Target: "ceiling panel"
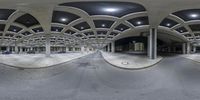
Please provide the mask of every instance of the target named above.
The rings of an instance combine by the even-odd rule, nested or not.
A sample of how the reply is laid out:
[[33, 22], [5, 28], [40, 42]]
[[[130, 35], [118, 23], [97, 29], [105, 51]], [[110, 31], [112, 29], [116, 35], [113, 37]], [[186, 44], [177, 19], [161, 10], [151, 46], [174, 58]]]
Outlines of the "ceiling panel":
[[119, 2], [103, 1], [95, 1], [97, 2], [91, 1], [87, 1], [85, 2], [78, 2], [64, 3], [59, 5], [62, 6], [68, 6], [75, 7], [81, 9], [85, 11], [90, 15], [108, 15], [112, 16], [121, 17], [128, 14], [138, 12], [146, 11], [145, 9], [142, 5], [134, 3], [126, 2]]

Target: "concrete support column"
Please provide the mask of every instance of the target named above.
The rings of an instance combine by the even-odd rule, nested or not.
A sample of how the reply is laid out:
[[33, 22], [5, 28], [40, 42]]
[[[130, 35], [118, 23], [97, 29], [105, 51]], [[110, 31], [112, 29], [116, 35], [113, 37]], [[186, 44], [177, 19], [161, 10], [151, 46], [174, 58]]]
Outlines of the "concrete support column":
[[18, 53], [19, 52], [18, 47], [19, 46], [15, 46], [15, 53]]
[[114, 40], [111, 44], [111, 52], [114, 53], [115, 51], [115, 42]]
[[148, 53], [150, 59], [156, 59], [157, 57], [157, 29], [156, 28], [152, 28], [151, 27], [149, 36], [148, 41], [148, 48], [149, 52], [148, 50], [149, 55]]
[[7, 51], [10, 51], [10, 46], [8, 46], [6, 47]]
[[30, 47], [30, 50], [33, 51], [33, 47]]
[[182, 53], [185, 54], [186, 54], [186, 43], [183, 43], [182, 46]]
[[19, 47], [20, 54], [21, 53], [23, 52], [23, 47]]
[[46, 52], [45, 51], [46, 56], [50, 56], [51, 51], [50, 40], [50, 36], [48, 35], [46, 35], [46, 42], [45, 46]]
[[84, 50], [84, 46], [81, 46], [81, 52], [82, 52], [86, 51]]
[[74, 49], [71, 51], [75, 52], [76, 50], [74, 45], [72, 49]]
[[196, 46], [193, 46], [193, 53], [196, 53]]
[[187, 44], [187, 54], [190, 54], [191, 50], [191, 46], [189, 42]]
[[70, 51], [69, 50], [69, 47], [66, 47], [66, 52]]

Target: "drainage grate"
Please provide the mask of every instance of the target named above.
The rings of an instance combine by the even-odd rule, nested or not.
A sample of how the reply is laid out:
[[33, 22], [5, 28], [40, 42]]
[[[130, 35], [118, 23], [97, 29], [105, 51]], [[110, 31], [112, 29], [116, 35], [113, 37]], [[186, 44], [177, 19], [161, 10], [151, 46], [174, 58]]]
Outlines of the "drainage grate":
[[121, 64], [126, 65], [128, 65], [130, 63], [126, 61], [122, 61]]

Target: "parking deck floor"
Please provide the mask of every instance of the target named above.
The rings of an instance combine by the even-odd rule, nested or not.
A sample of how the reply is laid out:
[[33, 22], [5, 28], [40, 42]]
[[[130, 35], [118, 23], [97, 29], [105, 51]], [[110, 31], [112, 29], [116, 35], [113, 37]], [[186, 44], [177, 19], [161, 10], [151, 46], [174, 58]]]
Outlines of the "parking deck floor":
[[106, 62], [104, 60], [100, 54], [100, 52], [97, 52], [76, 60], [53, 67], [41, 69], [18, 69], [10, 67], [0, 64], [0, 100], [199, 100], [200, 98], [200, 64], [190, 60], [184, 58], [179, 56], [173, 56], [165, 58], [161, 62], [154, 66], [146, 69], [138, 70], [125, 70], [117, 68], [112, 66]]

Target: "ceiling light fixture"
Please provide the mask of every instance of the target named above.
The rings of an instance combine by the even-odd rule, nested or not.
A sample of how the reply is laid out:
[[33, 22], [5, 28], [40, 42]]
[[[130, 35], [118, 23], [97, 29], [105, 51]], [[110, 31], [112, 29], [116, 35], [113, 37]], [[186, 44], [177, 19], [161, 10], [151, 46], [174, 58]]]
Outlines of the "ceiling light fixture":
[[119, 11], [119, 8], [103, 8], [103, 11], [108, 12], [115, 12]]
[[167, 23], [166, 26], [168, 26], [168, 27], [172, 25], [169, 23]]
[[66, 22], [67, 20], [67, 18], [61, 18], [62, 23], [63, 22]]
[[140, 21], [137, 22], [138, 26], [139, 25], [143, 23]]
[[199, 17], [199, 15], [195, 13], [191, 14], [190, 15], [191, 18], [195, 18]]
[[105, 27], [105, 24], [102, 24], [102, 27]]

